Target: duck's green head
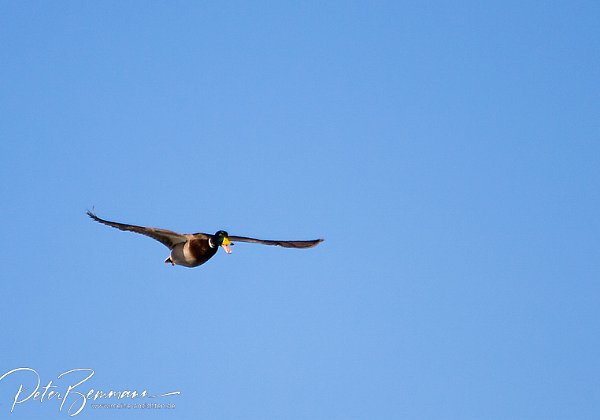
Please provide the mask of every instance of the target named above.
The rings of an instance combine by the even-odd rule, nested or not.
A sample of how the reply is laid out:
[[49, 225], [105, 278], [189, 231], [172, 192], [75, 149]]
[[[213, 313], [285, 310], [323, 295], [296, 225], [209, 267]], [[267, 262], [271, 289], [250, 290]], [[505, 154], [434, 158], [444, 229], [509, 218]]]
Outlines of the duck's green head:
[[230, 254], [231, 252], [230, 245], [232, 245], [227, 232], [222, 230], [218, 230], [215, 234], [213, 238], [214, 244], [215, 242], [218, 246], [222, 246], [226, 253]]

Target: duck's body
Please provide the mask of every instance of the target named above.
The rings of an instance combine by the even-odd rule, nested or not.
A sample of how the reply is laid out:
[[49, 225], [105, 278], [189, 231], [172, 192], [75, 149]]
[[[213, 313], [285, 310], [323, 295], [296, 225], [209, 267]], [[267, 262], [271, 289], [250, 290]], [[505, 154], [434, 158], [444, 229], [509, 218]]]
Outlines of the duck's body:
[[212, 235], [204, 233], [181, 234], [168, 230], [113, 222], [102, 219], [91, 212], [87, 211], [88, 216], [97, 222], [125, 231], [130, 231], [148, 236], [160, 242], [171, 250], [170, 256], [164, 262], [187, 267], [196, 267], [203, 264], [215, 255], [221, 245], [227, 253], [231, 253], [229, 245], [233, 245], [232, 241], [238, 241], [280, 246], [290, 248], [306, 248], [313, 247], [323, 241], [322, 239], [303, 241], [284, 241], [266, 240], [237, 236], [229, 236], [227, 232], [221, 230]]
[[218, 247], [214, 246], [211, 249], [208, 238], [195, 238], [191, 235], [187, 242], [176, 244], [173, 248], [169, 257], [164, 261], [173, 265], [179, 265], [192, 268], [200, 265], [206, 262], [216, 254]]

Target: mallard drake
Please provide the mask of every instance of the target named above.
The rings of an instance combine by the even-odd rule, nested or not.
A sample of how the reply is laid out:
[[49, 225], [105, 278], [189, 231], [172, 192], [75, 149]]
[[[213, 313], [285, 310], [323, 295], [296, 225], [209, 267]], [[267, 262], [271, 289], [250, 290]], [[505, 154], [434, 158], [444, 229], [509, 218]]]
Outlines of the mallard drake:
[[196, 267], [203, 264], [216, 254], [217, 250], [221, 246], [229, 255], [234, 241], [255, 243], [279, 246], [289, 248], [309, 248], [318, 245], [324, 239], [293, 241], [265, 240], [239, 236], [230, 236], [226, 231], [220, 230], [213, 235], [204, 233], [182, 234], [168, 230], [150, 227], [146, 227], [114, 222], [100, 218], [93, 211], [86, 211], [89, 217], [98, 222], [121, 230], [133, 232], [151, 237], [171, 249], [171, 255], [163, 262], [186, 267]]

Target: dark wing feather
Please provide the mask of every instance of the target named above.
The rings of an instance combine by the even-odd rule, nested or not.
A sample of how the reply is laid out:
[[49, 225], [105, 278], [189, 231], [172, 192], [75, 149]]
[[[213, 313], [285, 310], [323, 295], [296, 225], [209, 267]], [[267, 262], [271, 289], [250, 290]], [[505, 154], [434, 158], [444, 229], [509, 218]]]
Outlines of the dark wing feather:
[[86, 211], [87, 215], [94, 220], [100, 223], [125, 231], [135, 232], [152, 238], [160, 242], [169, 248], [172, 249], [176, 244], [186, 242], [187, 240], [186, 236], [169, 230], [125, 224], [105, 220], [97, 216], [92, 211]]
[[233, 242], [239, 241], [240, 242], [258, 243], [261, 244], [279, 246], [289, 248], [307, 248], [314, 247], [324, 240], [322, 239], [311, 240], [301, 241], [290, 241], [268, 240], [264, 240], [246, 237], [236, 236], [229, 236], [229, 239]]

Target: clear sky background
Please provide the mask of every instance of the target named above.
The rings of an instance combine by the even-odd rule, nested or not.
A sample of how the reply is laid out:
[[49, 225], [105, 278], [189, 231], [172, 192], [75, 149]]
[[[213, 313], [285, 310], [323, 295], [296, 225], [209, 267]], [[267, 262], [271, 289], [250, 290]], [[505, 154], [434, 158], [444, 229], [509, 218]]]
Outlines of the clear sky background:
[[[57, 380], [58, 374], [73, 368], [93, 368], [96, 374], [80, 389], [146, 389], [155, 394], [179, 390], [182, 394], [149, 402], [177, 404], [175, 410], [93, 410], [89, 402], [79, 418], [342, 419], [597, 419], [600, 412], [600, 97], [600, 7], [598, 1], [401, 2], [6, 2], [0, 2], [0, 212], [2, 236], [0, 299], [0, 374], [21, 366], [38, 370], [43, 385], [52, 380], [64, 389], [70, 382]], [[238, 243], [230, 256], [221, 251], [203, 267], [189, 269], [162, 264], [169, 250], [153, 240], [92, 223], [83, 212], [92, 206], [104, 218], [186, 232], [227, 230], [232, 234], [279, 239], [327, 239], [317, 249], [295, 250]], [[15, 407], [13, 419], [68, 417], [56, 402], [28, 402]], [[0, 413], [7, 416], [19, 383], [31, 389], [32, 377], [22, 373], [0, 381]]]

